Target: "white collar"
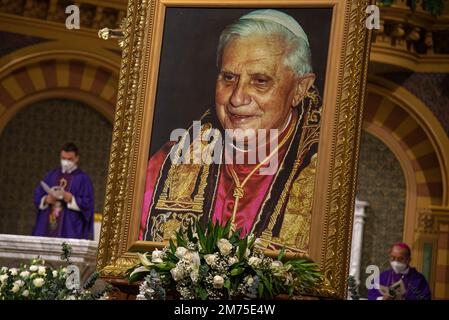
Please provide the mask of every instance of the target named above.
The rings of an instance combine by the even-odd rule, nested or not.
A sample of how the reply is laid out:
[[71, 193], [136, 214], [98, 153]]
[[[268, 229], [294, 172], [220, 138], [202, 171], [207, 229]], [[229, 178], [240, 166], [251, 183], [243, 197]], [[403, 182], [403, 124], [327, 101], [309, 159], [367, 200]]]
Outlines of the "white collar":
[[[287, 122], [284, 125], [281, 131], [278, 135], [278, 137], [286, 130], [289, 125], [291, 121], [293, 112], [290, 112]], [[237, 150], [239, 152], [244, 152], [244, 153], [248, 152], [248, 150], [244, 150], [239, 148], [232, 142], [230, 142], [230, 146], [231, 145], [233, 149]]]
[[78, 167], [75, 165], [74, 167], [67, 171], [65, 172], [61, 167], [61, 171], [64, 175], [65, 173], [70, 174], [75, 171]]

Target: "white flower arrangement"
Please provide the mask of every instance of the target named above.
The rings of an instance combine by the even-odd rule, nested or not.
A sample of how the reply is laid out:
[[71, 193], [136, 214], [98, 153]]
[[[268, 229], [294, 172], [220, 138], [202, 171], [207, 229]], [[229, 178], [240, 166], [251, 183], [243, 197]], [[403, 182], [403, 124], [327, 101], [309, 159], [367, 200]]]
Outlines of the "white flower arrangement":
[[209, 223], [207, 228], [204, 232], [199, 224], [177, 232], [175, 236], [175, 241], [171, 240], [168, 246], [161, 250], [156, 250], [150, 253], [138, 254], [140, 262], [128, 270], [127, 275], [129, 282], [142, 281], [139, 288], [138, 300], [175, 298], [188, 299], [271, 299], [280, 294], [294, 295], [306, 293], [324, 280], [315, 263], [304, 259], [296, 259], [284, 261], [285, 251], [283, 249], [276, 260], [265, 255], [255, 244], [259, 241], [252, 235], [240, 238], [240, 230], [230, 235], [230, 224], [223, 225]]
[[[107, 292], [111, 286], [106, 286], [98, 291], [91, 291], [91, 288], [99, 277], [99, 273], [94, 273], [86, 282], [83, 288], [75, 290], [67, 289], [66, 282], [68, 276], [66, 267], [62, 266], [55, 268], [46, 265], [44, 260], [38, 258], [32, 260], [30, 265], [23, 265], [19, 268], [14, 268], [2, 267], [0, 270], [0, 300], [62, 300], [73, 299], [80, 300], [103, 299], [107, 297]], [[63, 248], [62, 260], [67, 264], [71, 264], [69, 257], [71, 249], [68, 245], [64, 243]]]

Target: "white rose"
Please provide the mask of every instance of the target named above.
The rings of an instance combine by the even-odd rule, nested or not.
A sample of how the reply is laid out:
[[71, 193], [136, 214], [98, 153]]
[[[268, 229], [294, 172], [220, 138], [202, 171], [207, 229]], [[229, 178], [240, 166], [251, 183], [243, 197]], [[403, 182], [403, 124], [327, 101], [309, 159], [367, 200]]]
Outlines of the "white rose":
[[33, 284], [34, 286], [40, 288], [38, 287], [42, 287], [44, 283], [44, 279], [40, 278], [37, 278], [33, 280]]
[[182, 259], [187, 252], [188, 250], [186, 248], [182, 247], [178, 247], [176, 250], [175, 255], [177, 257], [180, 259]]
[[193, 283], [197, 283], [199, 276], [199, 270], [197, 269], [194, 270], [190, 272], [190, 277]]
[[7, 272], [8, 270], [8, 268], [6, 267], [2, 267], [1, 270], [1, 272]]
[[162, 259], [163, 252], [157, 249], [155, 249], [152, 253], [152, 262], [155, 263], [161, 263], [163, 262]]
[[183, 259], [188, 262], [194, 264], [192, 265], [199, 266], [200, 264], [200, 258], [198, 252], [194, 251], [189, 251], [186, 253], [185, 254]]
[[234, 256], [230, 257], [229, 256], [228, 263], [230, 265], [232, 265], [238, 262], [238, 258]]
[[4, 275], [0, 275], [0, 280], [1, 284], [5, 284], [3, 283], [8, 279], [8, 275], [6, 274], [2, 274]]
[[273, 261], [270, 266], [270, 267], [272, 270], [276, 270], [282, 268], [283, 264], [281, 261], [277, 260], [275, 261]]
[[24, 290], [22, 294], [22, 296], [27, 297], [29, 296], [29, 290]]
[[58, 273], [57, 270], [53, 270], [52, 272], [53, 278], [57, 278], [58, 277]]
[[226, 239], [223, 238], [218, 241], [217, 245], [219, 249], [221, 254], [225, 256], [229, 254], [232, 250], [233, 247], [231, 243]]
[[213, 287], [217, 289], [219, 289], [223, 287], [224, 283], [224, 278], [218, 275], [216, 275], [215, 277], [214, 275], [213, 282]]
[[20, 277], [22, 277], [24, 279], [28, 278], [30, 274], [30, 272], [28, 271], [23, 271], [20, 273]]
[[10, 291], [14, 293], [18, 292], [20, 288], [18, 285], [14, 284], [12, 289]]
[[39, 268], [39, 267], [35, 265], [31, 265], [33, 266], [30, 266], [29, 270], [33, 272], [37, 271]]
[[22, 280], [16, 280], [14, 283], [14, 285], [16, 285], [20, 287], [21, 287], [26, 283]]
[[251, 266], [256, 267], [263, 261], [260, 258], [256, 257], [250, 257], [248, 261], [248, 264]]
[[215, 254], [208, 254], [204, 256], [204, 258], [207, 264], [210, 265], [214, 264], [217, 257]]
[[18, 270], [16, 268], [12, 268], [9, 270], [12, 276], [16, 276], [18, 274]]
[[177, 267], [176, 267], [172, 269], [171, 268], [170, 272], [172, 276], [172, 278], [176, 281], [178, 281], [184, 278], [184, 274], [183, 270]]
[[46, 268], [42, 266], [39, 266], [38, 270], [38, 274], [40, 275], [44, 275], [42, 276], [46, 275]]

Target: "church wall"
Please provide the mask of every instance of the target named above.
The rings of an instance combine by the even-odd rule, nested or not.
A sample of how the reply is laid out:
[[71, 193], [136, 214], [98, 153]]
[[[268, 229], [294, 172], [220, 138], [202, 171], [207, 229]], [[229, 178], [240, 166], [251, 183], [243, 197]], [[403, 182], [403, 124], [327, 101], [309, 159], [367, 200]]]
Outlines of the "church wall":
[[89, 174], [93, 182], [95, 195], [95, 212], [102, 212], [104, 203], [104, 196], [111, 139], [112, 126], [109, 121], [91, 107], [78, 101], [63, 99], [53, 99], [36, 103], [22, 109], [7, 125], [0, 135], [0, 196], [0, 233], [6, 233], [27, 235], [31, 233], [35, 218], [35, 210], [33, 204], [33, 190], [44, 177], [47, 172], [58, 165], [60, 148], [66, 141], [71, 141], [77, 144], [80, 150], [80, 168]]
[[449, 137], [449, 73], [408, 73], [402, 72], [400, 73], [390, 73], [382, 76], [402, 86], [420, 99], [432, 112], [439, 121]]
[[402, 240], [403, 234], [406, 188], [404, 175], [399, 162], [385, 144], [370, 134], [363, 132], [362, 137], [359, 164], [357, 194], [358, 199], [369, 203], [366, 212], [363, 241], [360, 278], [361, 282], [359, 289], [362, 297], [366, 297], [366, 289], [364, 285], [366, 278], [365, 270], [368, 265], [378, 265], [381, 271], [388, 269], [388, 251], [391, 244]]

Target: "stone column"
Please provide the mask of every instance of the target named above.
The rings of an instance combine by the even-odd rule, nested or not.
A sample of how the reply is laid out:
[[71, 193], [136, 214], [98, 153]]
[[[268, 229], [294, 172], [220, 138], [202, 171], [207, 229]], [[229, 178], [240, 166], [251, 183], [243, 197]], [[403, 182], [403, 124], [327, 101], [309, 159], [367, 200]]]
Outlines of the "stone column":
[[370, 203], [363, 201], [356, 200], [353, 223], [352, 242], [351, 247], [350, 270], [349, 274], [355, 278], [358, 284], [360, 281], [360, 269], [362, 250], [363, 236], [364, 220], [366, 216], [365, 209]]

